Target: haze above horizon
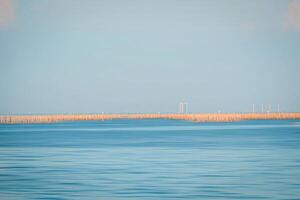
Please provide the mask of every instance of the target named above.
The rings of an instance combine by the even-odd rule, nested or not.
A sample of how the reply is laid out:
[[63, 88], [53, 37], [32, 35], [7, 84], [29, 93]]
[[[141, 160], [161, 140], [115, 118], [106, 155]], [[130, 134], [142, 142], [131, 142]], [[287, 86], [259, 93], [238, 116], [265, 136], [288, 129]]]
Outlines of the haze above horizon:
[[67, 0], [0, 0], [0, 114], [15, 113], [136, 113], [177, 112], [179, 101], [189, 102], [189, 112], [213, 113], [219, 110], [223, 112], [252, 112], [252, 103], [258, 106], [270, 104], [276, 108], [279, 103], [283, 112], [300, 112], [300, 0], [253, 0], [249, 1], [231, 0], [222, 1], [214, 0], [183, 1], [179, 0], [124, 0], [75, 1]]

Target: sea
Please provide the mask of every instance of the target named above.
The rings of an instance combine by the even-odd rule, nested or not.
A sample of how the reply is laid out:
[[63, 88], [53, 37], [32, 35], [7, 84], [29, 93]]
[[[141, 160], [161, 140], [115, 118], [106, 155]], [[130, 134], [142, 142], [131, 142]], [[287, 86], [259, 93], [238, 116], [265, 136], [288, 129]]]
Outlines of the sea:
[[220, 123], [198, 123], [186, 121], [149, 119], [145, 120], [80, 121], [74, 122], [63, 122], [47, 124], [28, 124], [0, 125], [0, 200], [37, 199], [55, 199], [59, 200], [88, 199], [112, 200], [143, 199], [148, 200], [173, 199], [272, 199], [293, 200], [300, 199], [300, 120], [247, 121]]

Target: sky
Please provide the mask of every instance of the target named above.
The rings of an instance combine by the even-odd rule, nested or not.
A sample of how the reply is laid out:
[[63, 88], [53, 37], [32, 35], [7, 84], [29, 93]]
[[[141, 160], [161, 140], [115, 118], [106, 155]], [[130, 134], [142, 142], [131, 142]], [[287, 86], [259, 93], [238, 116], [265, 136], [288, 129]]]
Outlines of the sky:
[[261, 111], [261, 104], [270, 104], [275, 112], [279, 103], [281, 111], [290, 112], [300, 111], [300, 0], [155, 0], [151, 1], [139, 0], [0, 0], [0, 114], [59, 113], [135, 113], [178, 112], [178, 102], [183, 101], [189, 102], [189, 111], [202, 113], [213, 112], [251, 112], [253, 103], [257, 111]]

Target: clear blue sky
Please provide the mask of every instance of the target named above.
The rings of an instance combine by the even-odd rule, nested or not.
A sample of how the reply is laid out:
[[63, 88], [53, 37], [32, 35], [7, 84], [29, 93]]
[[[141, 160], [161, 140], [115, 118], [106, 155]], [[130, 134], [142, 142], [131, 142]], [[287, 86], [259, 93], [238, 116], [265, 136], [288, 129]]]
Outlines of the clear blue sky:
[[275, 106], [279, 103], [283, 111], [300, 111], [300, 1], [274, 0], [158, 0], [151, 1], [135, 0], [80, 0], [0, 0], [0, 113], [30, 113], [101, 112], [177, 112], [177, 105], [180, 100], [189, 102], [191, 112], [215, 112], [220, 109], [224, 112], [246, 112], [252, 110], [252, 105], [271, 104]]

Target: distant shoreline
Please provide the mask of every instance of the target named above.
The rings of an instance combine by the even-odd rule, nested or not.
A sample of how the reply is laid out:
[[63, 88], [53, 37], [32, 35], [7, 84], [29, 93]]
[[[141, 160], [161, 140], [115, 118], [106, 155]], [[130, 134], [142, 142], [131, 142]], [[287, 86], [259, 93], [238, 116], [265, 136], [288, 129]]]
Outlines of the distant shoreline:
[[286, 120], [291, 119], [295, 120], [300, 119], [300, 113], [299, 112], [295, 113], [236, 113], [204, 114], [195, 114], [197, 113], [189, 114], [64, 114], [42, 115], [14, 115], [0, 116], [0, 124], [25, 124], [48, 123], [52, 123], [66, 121], [93, 121], [111, 120], [118, 119], [163, 119], [184, 120], [198, 122], [230, 122], [246, 120]]

